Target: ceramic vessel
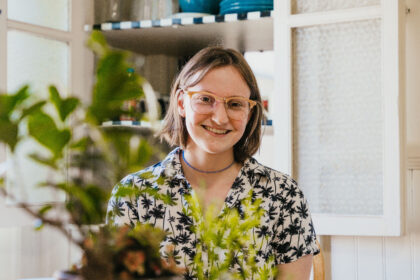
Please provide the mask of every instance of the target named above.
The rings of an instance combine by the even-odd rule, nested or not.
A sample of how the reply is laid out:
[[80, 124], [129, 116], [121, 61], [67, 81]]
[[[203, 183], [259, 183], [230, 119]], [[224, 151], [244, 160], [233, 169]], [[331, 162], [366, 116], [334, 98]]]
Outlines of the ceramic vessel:
[[197, 13], [203, 13], [218, 14], [219, 10], [219, 4], [220, 0], [179, 0], [179, 4], [182, 12]]

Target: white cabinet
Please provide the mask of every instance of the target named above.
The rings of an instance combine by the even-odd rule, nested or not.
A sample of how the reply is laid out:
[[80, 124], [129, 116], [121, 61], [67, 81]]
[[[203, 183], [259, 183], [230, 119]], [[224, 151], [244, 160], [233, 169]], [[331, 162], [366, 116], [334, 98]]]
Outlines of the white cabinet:
[[278, 93], [273, 101], [281, 107], [273, 118], [278, 155], [277, 168], [292, 173], [301, 185], [308, 199], [317, 233], [327, 235], [401, 235], [401, 193], [404, 187], [405, 167], [404, 92], [403, 59], [400, 55], [403, 49], [404, 33], [401, 29], [405, 9], [399, 1], [311, 1], [295, 0], [276, 2], [274, 33], [276, 60], [281, 78], [276, 80]]

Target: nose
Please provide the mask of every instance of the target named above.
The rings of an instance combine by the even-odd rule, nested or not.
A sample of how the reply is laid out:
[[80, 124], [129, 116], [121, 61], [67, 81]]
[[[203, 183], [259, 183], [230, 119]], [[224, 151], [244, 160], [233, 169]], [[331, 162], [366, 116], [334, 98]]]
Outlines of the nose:
[[226, 107], [224, 102], [218, 102], [213, 106], [215, 106], [213, 110], [212, 119], [215, 123], [220, 124], [224, 124], [228, 122], [229, 120]]

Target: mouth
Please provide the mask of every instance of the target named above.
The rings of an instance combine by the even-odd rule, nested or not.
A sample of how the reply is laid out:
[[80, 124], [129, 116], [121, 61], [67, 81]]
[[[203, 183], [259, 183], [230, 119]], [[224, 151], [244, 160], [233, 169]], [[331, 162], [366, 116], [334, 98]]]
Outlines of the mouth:
[[202, 126], [203, 128], [207, 130], [216, 134], [223, 135], [224, 135], [230, 132], [231, 130], [218, 129], [210, 127], [203, 125]]

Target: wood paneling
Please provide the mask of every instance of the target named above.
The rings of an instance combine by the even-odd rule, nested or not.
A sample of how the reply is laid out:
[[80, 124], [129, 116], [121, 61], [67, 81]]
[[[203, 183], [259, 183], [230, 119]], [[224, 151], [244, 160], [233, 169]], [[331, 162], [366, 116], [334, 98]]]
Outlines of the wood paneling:
[[20, 236], [20, 232], [18, 228], [0, 228], [0, 272], [1, 270], [0, 276], [0, 280], [8, 280], [17, 278], [17, 273], [18, 261], [16, 251], [20, 249], [18, 240]]
[[383, 266], [384, 262], [383, 253], [383, 238], [369, 237], [358, 237], [355, 238], [357, 253], [357, 264], [358, 278], [356, 279], [364, 280], [383, 279]]
[[35, 231], [31, 226], [23, 226], [25, 227], [0, 228], [0, 280], [11, 280], [23, 278], [44, 277], [51, 277], [54, 271], [58, 269], [64, 269], [69, 267], [69, 244], [65, 237], [60, 233], [53, 229], [49, 228], [45, 228], [40, 231]]
[[331, 271], [332, 279], [349, 280], [357, 279], [357, 272], [358, 274], [357, 265], [357, 257], [355, 245], [355, 237], [349, 237], [335, 236], [331, 238]]
[[413, 235], [413, 275], [412, 279], [420, 279], [420, 234], [418, 233], [414, 234]]
[[405, 235], [400, 237], [389, 237], [385, 238], [385, 266], [386, 278], [378, 278], [381, 279], [411, 279], [411, 272], [412, 266], [410, 252], [411, 254], [410, 245], [410, 240], [409, 235]]

